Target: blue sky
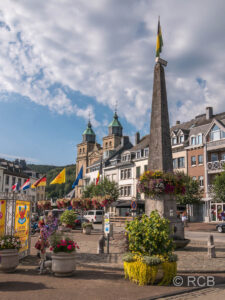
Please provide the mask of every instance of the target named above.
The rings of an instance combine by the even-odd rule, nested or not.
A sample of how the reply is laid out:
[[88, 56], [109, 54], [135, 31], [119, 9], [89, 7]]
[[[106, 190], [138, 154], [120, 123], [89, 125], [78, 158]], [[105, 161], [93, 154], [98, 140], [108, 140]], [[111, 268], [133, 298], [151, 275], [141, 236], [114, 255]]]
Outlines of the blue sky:
[[76, 159], [76, 144], [80, 142], [90, 114], [93, 127], [99, 143], [107, 132], [107, 126], [112, 119], [116, 103], [118, 103], [118, 113], [126, 135], [130, 136], [132, 141], [136, 131], [140, 131], [142, 136], [148, 133], [151, 104], [157, 23], [160, 14], [164, 44], [162, 57], [168, 61], [166, 75], [170, 120], [172, 126], [177, 120], [184, 121], [204, 112], [206, 106], [213, 106], [215, 113], [225, 111], [225, 64], [223, 50], [225, 46], [225, 38], [224, 34], [225, 22], [224, 16], [225, 4], [223, 0], [172, 0], [168, 1], [160, 0], [60, 0], [28, 0], [3, 0], [0, 5], [0, 157], [13, 158], [25, 158], [29, 162], [60, 165], [74, 163]]

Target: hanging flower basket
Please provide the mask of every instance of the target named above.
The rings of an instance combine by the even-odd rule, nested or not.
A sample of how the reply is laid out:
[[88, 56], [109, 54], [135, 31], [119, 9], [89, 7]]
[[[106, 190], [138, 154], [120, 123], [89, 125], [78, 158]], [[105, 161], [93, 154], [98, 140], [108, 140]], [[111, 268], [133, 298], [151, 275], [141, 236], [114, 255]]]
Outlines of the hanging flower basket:
[[51, 207], [51, 201], [45, 200], [41, 201], [38, 201], [37, 205], [39, 209], [44, 210], [50, 209]]
[[180, 174], [169, 173], [165, 173], [160, 171], [145, 171], [140, 177], [138, 184], [138, 190], [140, 193], [144, 193], [145, 195], [152, 196], [166, 194], [172, 195], [185, 194], [185, 185], [183, 176]]

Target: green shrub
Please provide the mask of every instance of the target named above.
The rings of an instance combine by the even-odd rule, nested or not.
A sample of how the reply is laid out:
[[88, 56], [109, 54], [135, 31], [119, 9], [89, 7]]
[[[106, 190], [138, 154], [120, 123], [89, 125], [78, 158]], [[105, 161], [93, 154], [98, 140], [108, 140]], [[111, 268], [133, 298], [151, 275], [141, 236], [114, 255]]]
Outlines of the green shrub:
[[161, 217], [157, 211], [152, 211], [150, 217], [143, 215], [140, 219], [136, 218], [132, 221], [126, 223], [126, 229], [128, 236], [129, 246], [129, 250], [134, 253], [141, 254], [139, 255], [156, 256], [154, 255], [166, 257], [173, 252], [173, 243], [169, 236], [170, 232], [169, 231], [169, 220]]
[[64, 211], [60, 218], [61, 223], [66, 223], [64, 224], [72, 226], [74, 223], [77, 217], [76, 213], [74, 211], [70, 210], [65, 210], [67, 211]]

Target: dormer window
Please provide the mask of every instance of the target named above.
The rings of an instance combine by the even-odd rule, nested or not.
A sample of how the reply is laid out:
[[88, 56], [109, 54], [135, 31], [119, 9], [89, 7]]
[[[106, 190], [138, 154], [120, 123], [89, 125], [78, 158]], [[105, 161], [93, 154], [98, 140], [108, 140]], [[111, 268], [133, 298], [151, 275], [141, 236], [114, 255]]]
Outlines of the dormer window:
[[178, 138], [174, 137], [172, 139], [172, 145], [176, 145], [177, 143], [177, 139]]
[[149, 149], [144, 149], [144, 157], [148, 157], [149, 153]]
[[194, 136], [195, 137], [191, 137], [191, 145], [196, 145], [196, 137]]
[[181, 135], [180, 138], [180, 143], [183, 143], [184, 141], [184, 135]]
[[223, 138], [225, 138], [225, 132], [222, 130], [216, 125], [215, 124], [211, 130], [210, 135], [210, 141], [215, 141], [219, 140]]
[[199, 134], [197, 137], [197, 144], [202, 144], [202, 134]]
[[136, 152], [136, 157], [137, 159], [141, 158], [141, 151], [137, 151], [139, 152]]

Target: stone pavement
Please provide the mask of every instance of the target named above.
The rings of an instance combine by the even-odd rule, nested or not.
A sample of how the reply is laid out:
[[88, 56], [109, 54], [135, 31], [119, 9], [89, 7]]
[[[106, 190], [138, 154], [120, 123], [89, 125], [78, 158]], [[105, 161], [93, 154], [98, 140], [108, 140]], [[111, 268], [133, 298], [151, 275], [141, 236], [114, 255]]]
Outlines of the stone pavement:
[[[99, 231], [93, 231], [91, 235], [85, 235], [80, 232], [82, 231], [77, 231], [70, 234], [78, 244], [81, 250], [77, 250], [76, 256], [77, 264], [81, 267], [85, 267], [98, 268], [100, 267], [108, 269], [113, 268], [120, 270], [123, 270], [122, 256], [124, 252], [125, 242], [123, 233], [114, 233], [114, 240], [110, 240], [110, 254], [105, 253], [101, 255], [97, 254], [97, 243], [99, 238], [101, 234]], [[178, 255], [178, 271], [183, 273], [212, 272], [220, 272], [225, 273], [225, 244], [216, 244], [216, 258], [208, 259], [207, 254], [207, 250], [206, 243], [198, 242], [194, 241], [189, 244], [185, 249], [174, 252]], [[35, 242], [36, 238], [32, 237], [32, 241], [31, 254], [35, 255], [37, 250], [33, 247]], [[106, 247], [105, 250], [106, 253]]]
[[[36, 250], [33, 246], [37, 237], [32, 237], [32, 255], [24, 259], [14, 274], [6, 274], [0, 273], [0, 300], [11, 299], [48, 299], [53, 297], [57, 300], [64, 299], [84, 299], [99, 300], [107, 298], [107, 300], [146, 299], [157, 299], [168, 293], [173, 294], [182, 291], [187, 291], [191, 289], [185, 285], [180, 287], [170, 286], [148, 286], [140, 287], [124, 279], [122, 262], [121, 257], [124, 250], [124, 241], [122, 233], [116, 233], [113, 240], [110, 241], [110, 255], [105, 254], [101, 255], [97, 254], [97, 242], [100, 236], [100, 231], [93, 231], [91, 235], [83, 235], [79, 230], [70, 234], [80, 247], [76, 254], [77, 268], [73, 277], [67, 278], [57, 278], [50, 274], [39, 275], [35, 269], [38, 264], [38, 260], [36, 256]], [[178, 269], [178, 275], [185, 277], [199, 274], [203, 276], [207, 276], [207, 272], [211, 271], [210, 275], [215, 276], [216, 284], [225, 282], [225, 245], [218, 247], [217, 255], [219, 257], [211, 260], [207, 259], [207, 251], [205, 247], [198, 244], [191, 244], [184, 250], [175, 251], [179, 256]], [[223, 273], [215, 273], [220, 270]], [[175, 298], [179, 300], [184, 298]]]
[[161, 300], [163, 299], [172, 300], [186, 300], [190, 299], [195, 300], [195, 299], [200, 300], [211, 300], [215, 298], [217, 299], [215, 300], [224, 300], [225, 298], [225, 285], [223, 284], [224, 285], [219, 285], [215, 287], [203, 289], [187, 293], [176, 295], [169, 297], [161, 297], [157, 299]]

